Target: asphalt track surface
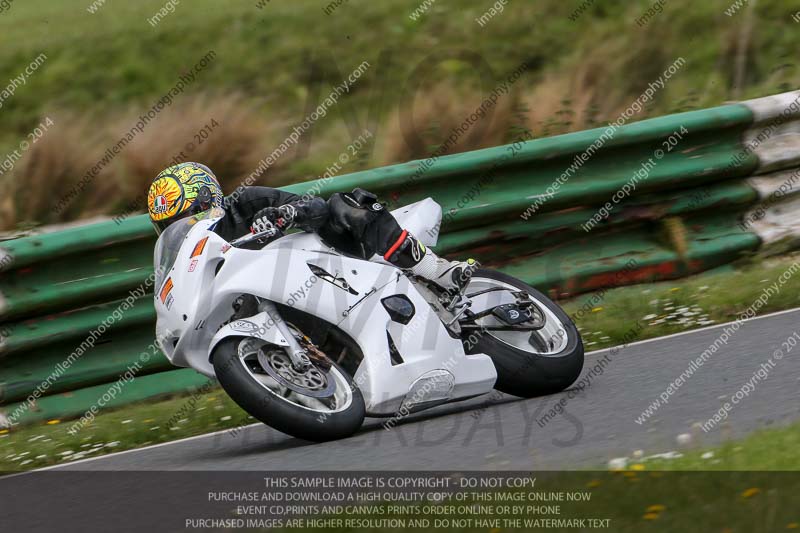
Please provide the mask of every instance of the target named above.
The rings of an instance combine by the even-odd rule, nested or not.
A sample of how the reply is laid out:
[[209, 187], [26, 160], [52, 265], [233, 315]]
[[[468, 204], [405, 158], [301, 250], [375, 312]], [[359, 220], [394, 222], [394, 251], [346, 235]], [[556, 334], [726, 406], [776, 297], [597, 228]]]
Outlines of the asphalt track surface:
[[[605, 359], [605, 364], [581, 394], [576, 390], [528, 401], [496, 394], [441, 407], [409, 417], [391, 430], [385, 430], [381, 419], [368, 419], [360, 433], [350, 438], [320, 445], [292, 438], [259, 424], [243, 428], [239, 433], [221, 432], [53, 467], [62, 470], [500, 470], [558, 470], [593, 467], [604, 468], [610, 457], [629, 456], [638, 449], [647, 455], [682, 449], [675, 438], [680, 434], [692, 435], [691, 446], [713, 445], [725, 439], [741, 437], [761, 428], [786, 425], [800, 419], [800, 343], [788, 352], [783, 342], [800, 328], [800, 308], [748, 320], [711, 356], [649, 420], [639, 425], [635, 420], [696, 358], [722, 335], [725, 324], [587, 354], [583, 377]], [[710, 419], [778, 350], [785, 352], [766, 377], [755, 382], [755, 390], [735, 405], [725, 424], [706, 433], [696, 425]], [[541, 418], [562, 399], [566, 399], [565, 413], [542, 425]]]

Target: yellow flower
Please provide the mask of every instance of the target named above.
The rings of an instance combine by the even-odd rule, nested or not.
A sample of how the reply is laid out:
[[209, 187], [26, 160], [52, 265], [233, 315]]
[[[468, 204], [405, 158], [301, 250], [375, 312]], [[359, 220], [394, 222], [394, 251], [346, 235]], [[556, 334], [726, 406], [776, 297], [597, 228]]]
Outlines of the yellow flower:
[[143, 423], [147, 423], [154, 422], [154, 419], [150, 418], [143, 420]]
[[48, 425], [52, 425], [59, 424], [61, 421], [58, 419], [51, 419], [53, 420], [49, 420], [45, 423]]
[[596, 307], [592, 309], [593, 314], [594, 313], [597, 312], [601, 312], [604, 309], [601, 305], [600, 307]]
[[593, 488], [597, 487], [601, 485], [601, 482], [598, 480], [593, 480], [586, 484], [586, 486], [589, 488]]
[[750, 488], [746, 490], [742, 493], [742, 497], [747, 499], [752, 497], [760, 493], [761, 489], [757, 488], [753, 487], [755, 488]]
[[800, 528], [800, 524], [797, 523], [797, 522], [794, 522], [787, 524], [786, 529], [796, 529]]
[[667, 507], [661, 504], [655, 504], [650, 506], [646, 509], [647, 514], [648, 513], [659, 513], [665, 510], [666, 508]]
[[634, 478], [636, 477], [636, 473], [631, 471], [624, 471], [623, 474], [623, 476], [630, 478]]
[[659, 514], [657, 513], [647, 513], [642, 517], [646, 520], [655, 520], [659, 518]]
[[640, 471], [646, 470], [645, 469], [645, 465], [640, 463], [635, 464], [631, 465], [631, 470]]
[[678, 287], [674, 287], [676, 288], [672, 288], [671, 287], [670, 292], [674, 292], [682, 290]]

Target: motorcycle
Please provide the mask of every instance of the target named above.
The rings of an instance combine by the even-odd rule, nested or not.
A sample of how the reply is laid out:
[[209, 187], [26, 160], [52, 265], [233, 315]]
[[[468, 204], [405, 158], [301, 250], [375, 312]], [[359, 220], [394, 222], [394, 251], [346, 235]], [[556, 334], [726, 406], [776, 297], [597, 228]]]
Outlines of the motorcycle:
[[[488, 269], [476, 269], [463, 291], [452, 295], [425, 280], [405, 273], [376, 255], [369, 261], [347, 255], [327, 245], [317, 234], [301, 232], [284, 234], [275, 227], [228, 242], [212, 231], [224, 211], [217, 208], [174, 223], [161, 234], [155, 246], [157, 343], [173, 365], [191, 368], [216, 379], [229, 396], [251, 416], [278, 430], [301, 439], [323, 441], [348, 437], [357, 431], [366, 417], [392, 417], [393, 423], [413, 412], [482, 395], [494, 390], [525, 398], [561, 392], [576, 380], [583, 368], [583, 345], [576, 327], [564, 311], [538, 290], [508, 275]], [[435, 246], [442, 215], [441, 207], [429, 198], [392, 211], [399, 223], [428, 246]]]

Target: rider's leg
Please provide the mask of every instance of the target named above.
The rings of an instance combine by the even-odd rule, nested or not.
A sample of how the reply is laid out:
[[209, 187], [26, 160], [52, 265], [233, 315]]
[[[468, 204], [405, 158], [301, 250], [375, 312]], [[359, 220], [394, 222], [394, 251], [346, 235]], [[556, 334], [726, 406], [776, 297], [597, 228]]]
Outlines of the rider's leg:
[[320, 231], [321, 236], [338, 248], [350, 253], [354, 253], [368, 259], [376, 254], [400, 268], [408, 270], [413, 274], [427, 279], [448, 290], [460, 289], [465, 285], [477, 265], [474, 260], [460, 261], [449, 261], [439, 257], [409, 232], [400, 227], [396, 219], [377, 200], [376, 196], [357, 188], [351, 193], [336, 193], [329, 200], [330, 215], [328, 227]]
[[391, 244], [382, 255], [384, 259], [401, 268], [409, 270], [412, 274], [432, 281], [441, 287], [448, 290], [459, 290], [463, 288], [478, 265], [476, 261], [470, 258], [465, 261], [450, 261], [436, 255], [430, 248], [425, 246], [413, 235], [405, 230], [401, 230], [396, 239], [390, 240]]

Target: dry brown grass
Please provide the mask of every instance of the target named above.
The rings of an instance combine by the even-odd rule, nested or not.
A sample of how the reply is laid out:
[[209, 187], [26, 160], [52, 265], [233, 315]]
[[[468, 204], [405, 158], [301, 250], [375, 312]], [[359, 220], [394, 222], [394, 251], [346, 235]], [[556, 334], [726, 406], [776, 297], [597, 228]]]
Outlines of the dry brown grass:
[[54, 207], [63, 196], [69, 192], [86, 172], [97, 161], [98, 154], [86, 148], [90, 146], [100, 146], [99, 142], [102, 137], [87, 121], [66, 113], [50, 115], [54, 123], [42, 137], [27, 151], [16, 165], [8, 181], [8, 189], [12, 193], [6, 196], [0, 210], [0, 221], [3, 229], [10, 229], [21, 223], [51, 223], [88, 216], [97, 211], [96, 207], [105, 205], [104, 196], [113, 190], [109, 183], [110, 171], [104, 171], [96, 178], [94, 187], [87, 188], [79, 202], [75, 202], [58, 214]]
[[[46, 133], [20, 160], [7, 180], [11, 194], [5, 196], [0, 205], [0, 229], [11, 229], [22, 224], [47, 224], [100, 215], [109, 215], [129, 211], [133, 205], [135, 210], [144, 211], [143, 196], [150, 182], [161, 170], [177, 161], [199, 161], [213, 169], [227, 192], [234, 189], [283, 138], [287, 124], [267, 123], [263, 113], [257, 112], [253, 105], [234, 95], [224, 97], [188, 96], [161, 112], [133, 141], [123, 148], [118, 157], [98, 174], [61, 213], [53, 208], [98, 161], [136, 122], [138, 114], [132, 111], [109, 118], [103, 127], [72, 115], [52, 116], [55, 123]], [[277, 182], [275, 174], [284, 170], [291, 157], [288, 153], [284, 161], [279, 161], [258, 183]], [[202, 143], [198, 143], [194, 135], [213, 119], [218, 123]], [[192, 151], [187, 149], [187, 143], [193, 143]]]
[[[668, 54], [660, 43], [668, 37], [666, 28], [654, 26], [646, 32], [635, 32], [628, 41], [616, 41], [599, 39], [591, 54], [575, 54], [547, 71], [540, 82], [523, 96], [525, 107], [529, 109], [529, 121], [536, 136], [552, 135], [593, 128], [614, 120], [638, 98], [651, 82], [656, 81], [676, 58]], [[648, 105], [631, 122], [647, 118], [652, 113]], [[679, 75], [669, 84], [680, 83]]]
[[[548, 72], [540, 82], [522, 96], [532, 129], [536, 137], [572, 132], [597, 127], [610, 120], [614, 120], [638, 97], [649, 81], [656, 79], [661, 72], [662, 63], [657, 47], [650, 50], [647, 55], [641, 49], [625, 50], [610, 44], [600, 44], [596, 56], [583, 56], [565, 64], [562, 68]], [[609, 76], [608, 71], [619, 71], [623, 80]], [[641, 74], [642, 62], [647, 65], [647, 73]], [[609, 57], [614, 58], [614, 64], [609, 64]]]
[[[585, 63], [568, 76], [550, 74], [521, 97], [528, 111], [528, 121], [535, 136], [552, 135], [589, 128], [594, 125], [593, 116], [606, 110], [598, 109], [597, 86], [598, 77], [602, 75], [602, 70], [595, 64]], [[565, 95], [569, 95], [569, 100], [565, 99]]]
[[[445, 143], [454, 129], [462, 124], [481, 104], [482, 98], [478, 91], [460, 91], [447, 84], [442, 83], [419, 93], [414, 102], [406, 102], [398, 106], [398, 110], [390, 116], [388, 123], [383, 129], [384, 159], [386, 163], [402, 162], [427, 157]], [[512, 123], [514, 95], [507, 95], [500, 98], [490, 112], [470, 127], [465, 133], [443, 153], [448, 154], [463, 152], [502, 144], [507, 137]]]
[[[166, 167], [177, 162], [192, 161], [202, 162], [214, 171], [226, 191], [234, 189], [258, 164], [259, 160], [268, 150], [269, 140], [275, 136], [261, 113], [238, 95], [214, 98], [204, 96], [186, 99], [163, 111], [124, 152], [125, 172], [123, 183], [128, 195], [146, 190], [153, 178]], [[211, 126], [213, 120], [217, 123], [211, 130], [206, 141], [195, 136], [207, 125]], [[134, 117], [121, 121], [123, 131], [126, 124], [136, 123]], [[280, 160], [274, 169], [281, 166]]]

